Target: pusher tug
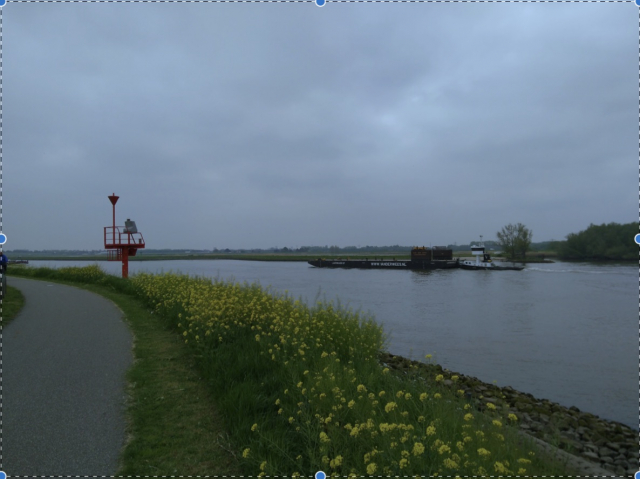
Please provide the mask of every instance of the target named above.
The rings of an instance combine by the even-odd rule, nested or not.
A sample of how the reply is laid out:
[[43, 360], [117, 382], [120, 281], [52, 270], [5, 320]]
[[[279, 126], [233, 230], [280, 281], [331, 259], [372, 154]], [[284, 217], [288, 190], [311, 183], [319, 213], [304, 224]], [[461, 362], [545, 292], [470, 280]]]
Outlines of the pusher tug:
[[[512, 266], [496, 266], [489, 254], [485, 252], [485, 247], [481, 237], [481, 241], [479, 245], [472, 245], [471, 248], [472, 253], [475, 257], [475, 262], [470, 260], [464, 260], [459, 262], [459, 267], [463, 269], [472, 270], [515, 270], [519, 271], [524, 269], [524, 267]], [[482, 255], [482, 261], [480, 258]]]

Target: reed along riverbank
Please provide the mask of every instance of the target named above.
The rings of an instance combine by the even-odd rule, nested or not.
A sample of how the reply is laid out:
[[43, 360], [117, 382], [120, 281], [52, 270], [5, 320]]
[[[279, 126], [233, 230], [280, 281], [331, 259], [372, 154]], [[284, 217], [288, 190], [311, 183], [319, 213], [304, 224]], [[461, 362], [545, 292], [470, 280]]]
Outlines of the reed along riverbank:
[[142, 300], [158, 320], [179, 335], [186, 348], [193, 352], [202, 380], [209, 386], [215, 407], [220, 413], [245, 475], [305, 475], [320, 470], [341, 475], [492, 475], [497, 474], [558, 476], [575, 474], [540, 454], [533, 443], [525, 440], [517, 433], [518, 415], [503, 407], [486, 407], [482, 413], [458, 386], [461, 376], [437, 374], [430, 381], [393, 374], [390, 367], [381, 367], [380, 356], [384, 348], [384, 332], [372, 319], [322, 303], [311, 308], [284, 296], [274, 296], [253, 285], [240, 285], [175, 275], [137, 275], [128, 280], [111, 277], [94, 266], [85, 268], [40, 269], [24, 270], [20, 275], [56, 277], [120, 288]]

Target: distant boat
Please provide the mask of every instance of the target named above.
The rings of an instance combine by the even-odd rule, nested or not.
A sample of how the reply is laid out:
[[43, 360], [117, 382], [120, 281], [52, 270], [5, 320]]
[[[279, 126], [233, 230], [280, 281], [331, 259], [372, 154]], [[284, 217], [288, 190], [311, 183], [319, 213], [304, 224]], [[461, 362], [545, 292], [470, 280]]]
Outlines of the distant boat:
[[[471, 245], [471, 252], [475, 257], [475, 261], [467, 260], [460, 261], [459, 266], [461, 269], [473, 270], [523, 270], [525, 267], [511, 266], [496, 266], [490, 256], [485, 250], [485, 245], [481, 242], [477, 245]], [[482, 257], [482, 260], [479, 258]]]

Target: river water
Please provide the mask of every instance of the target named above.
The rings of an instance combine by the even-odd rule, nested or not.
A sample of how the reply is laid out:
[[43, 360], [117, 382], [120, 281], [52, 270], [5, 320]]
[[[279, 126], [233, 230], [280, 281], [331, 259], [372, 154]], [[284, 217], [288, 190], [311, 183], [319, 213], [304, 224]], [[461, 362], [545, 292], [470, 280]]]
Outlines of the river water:
[[[128, 271], [173, 272], [260, 284], [312, 303], [318, 298], [340, 302], [353, 309], [371, 313], [388, 334], [388, 351], [394, 354], [421, 360], [430, 353], [437, 363], [450, 370], [529, 393], [540, 399], [544, 398], [638, 428], [639, 394], [639, 279], [637, 266], [584, 263], [531, 264], [523, 271], [478, 271], [452, 270], [418, 271], [318, 269], [301, 262], [266, 262], [223, 260], [179, 260], [167, 261], [130, 262]], [[82, 266], [92, 263], [79, 261], [29, 261], [34, 266]], [[104, 271], [119, 275], [122, 267], [118, 262], [99, 262]]]

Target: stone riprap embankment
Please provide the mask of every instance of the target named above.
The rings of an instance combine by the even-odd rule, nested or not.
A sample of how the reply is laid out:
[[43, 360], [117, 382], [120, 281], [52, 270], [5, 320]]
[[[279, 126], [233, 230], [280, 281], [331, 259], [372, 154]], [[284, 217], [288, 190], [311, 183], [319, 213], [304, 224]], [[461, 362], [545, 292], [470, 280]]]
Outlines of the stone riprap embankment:
[[[530, 394], [519, 392], [510, 387], [501, 387], [483, 382], [476, 378], [447, 370], [438, 365], [424, 363], [384, 353], [380, 357], [381, 363], [393, 370], [409, 374], [417, 371], [421, 376], [434, 382], [436, 375], [443, 375], [444, 379], [441, 384], [455, 391], [464, 389], [465, 395], [478, 410], [483, 411], [487, 409], [487, 404], [492, 403], [505, 414], [512, 413], [517, 416], [520, 430], [546, 443], [551, 444], [608, 472], [631, 477], [639, 470], [639, 457], [638, 432], [621, 423], [604, 420], [593, 414], [582, 412], [576, 407], [567, 408], [545, 399], [538, 399]], [[453, 375], [459, 376], [455, 382], [450, 379]]]

